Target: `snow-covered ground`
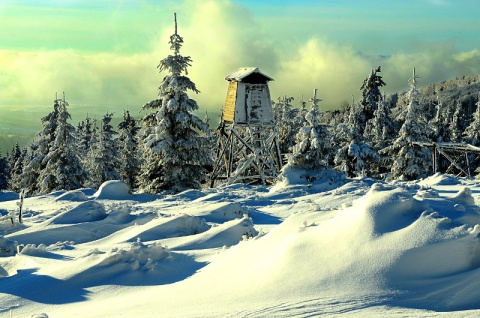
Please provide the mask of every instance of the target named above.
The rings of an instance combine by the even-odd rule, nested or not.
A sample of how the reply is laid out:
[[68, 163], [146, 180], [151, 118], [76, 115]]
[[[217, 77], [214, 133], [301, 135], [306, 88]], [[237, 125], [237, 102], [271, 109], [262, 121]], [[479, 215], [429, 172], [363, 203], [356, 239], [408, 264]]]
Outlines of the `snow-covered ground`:
[[191, 190], [175, 195], [130, 194], [122, 182], [110, 181], [97, 190], [86, 189], [25, 198], [23, 223], [12, 224], [8, 216], [17, 210], [18, 195], [10, 192], [0, 192], [0, 317], [276, 317], [280, 316], [413, 317], [480, 317], [480, 183], [439, 174], [418, 182], [402, 183], [384, 183], [369, 179], [347, 179], [332, 172], [326, 172], [310, 185], [294, 171], [290, 171], [287, 178], [271, 187], [261, 187], [238, 184], [199, 191]]

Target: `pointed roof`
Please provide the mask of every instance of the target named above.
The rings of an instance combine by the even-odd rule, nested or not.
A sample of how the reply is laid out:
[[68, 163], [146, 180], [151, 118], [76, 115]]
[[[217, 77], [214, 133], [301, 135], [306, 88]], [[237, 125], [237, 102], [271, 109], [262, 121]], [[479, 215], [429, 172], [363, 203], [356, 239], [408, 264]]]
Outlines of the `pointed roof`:
[[240, 82], [245, 78], [255, 73], [263, 77], [265, 81], [272, 81], [274, 80], [270, 77], [259, 71], [260, 70], [256, 67], [244, 67], [240, 68], [236, 71], [226, 76], [225, 79], [229, 81], [234, 80]]

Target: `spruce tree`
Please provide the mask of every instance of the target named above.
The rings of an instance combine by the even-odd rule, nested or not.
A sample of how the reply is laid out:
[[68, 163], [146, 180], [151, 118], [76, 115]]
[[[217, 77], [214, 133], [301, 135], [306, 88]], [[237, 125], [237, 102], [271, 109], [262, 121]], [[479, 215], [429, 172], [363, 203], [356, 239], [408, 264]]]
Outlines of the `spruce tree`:
[[372, 157], [374, 160], [368, 162], [370, 175], [375, 177], [380, 178], [390, 170], [390, 159], [388, 156], [379, 154], [380, 150], [388, 146], [395, 136], [394, 123], [391, 117], [391, 113], [390, 108], [384, 97], [377, 104], [377, 108], [374, 112], [374, 117], [368, 121], [364, 133], [364, 137], [365, 143], [369, 145], [372, 151], [376, 154]]
[[190, 188], [200, 188], [202, 182], [206, 181], [207, 173], [206, 167], [212, 164], [210, 145], [206, 136], [208, 125], [192, 113], [198, 109], [198, 104], [187, 96], [187, 91], [199, 92], [194, 84], [187, 76], [187, 69], [191, 64], [191, 58], [182, 56], [179, 52], [184, 40], [177, 32], [176, 15], [175, 16], [175, 32], [170, 38], [169, 44], [174, 53], [162, 60], [158, 66], [160, 72], [168, 71], [159, 88], [159, 98], [146, 104], [143, 109], [152, 111], [144, 117], [142, 133], [144, 137], [145, 159], [139, 180], [141, 190], [151, 193], [156, 193], [163, 190], [178, 192]]
[[79, 122], [77, 126], [76, 135], [79, 153], [83, 156], [87, 154], [89, 151], [91, 147], [92, 142], [93, 134], [94, 133], [92, 129], [93, 126], [91, 118], [87, 115], [88, 116], [84, 120]]
[[289, 159], [289, 163], [299, 168], [309, 170], [317, 170], [328, 167], [331, 153], [330, 135], [325, 125], [320, 123], [320, 118], [321, 114], [319, 110], [319, 102], [322, 100], [317, 98], [317, 89], [315, 89], [313, 98], [310, 99], [311, 105], [311, 110], [306, 114], [305, 118], [306, 124], [302, 127], [296, 135], [296, 143], [292, 149], [292, 154]]
[[437, 95], [437, 102], [435, 106], [435, 115], [430, 122], [429, 125], [432, 131], [432, 135], [431, 140], [434, 142], [444, 142], [449, 140], [448, 134], [447, 125], [449, 118], [448, 109], [446, 110], [443, 104]]
[[[25, 147], [23, 150], [19, 148], [18, 141], [14, 147], [15, 151], [15, 156], [11, 156], [14, 152], [12, 151], [9, 158], [10, 172], [9, 189], [16, 192], [20, 192], [22, 188], [22, 178], [23, 168], [27, 154], [27, 150]], [[18, 153], [16, 152], [18, 147]]]
[[345, 124], [338, 125], [334, 132], [334, 139], [336, 142], [336, 150], [334, 161], [336, 168], [345, 173], [350, 177], [356, 177], [370, 175], [370, 167], [378, 163], [378, 155], [369, 145], [363, 142], [364, 138], [363, 137], [360, 123], [363, 119], [363, 105], [352, 102], [352, 106], [350, 107], [348, 119]]
[[8, 188], [9, 182], [8, 183], [9, 177], [9, 168], [8, 161], [6, 157], [0, 156], [0, 190], [4, 190]]
[[473, 120], [470, 124], [465, 130], [464, 133], [464, 137], [466, 142], [475, 146], [479, 146], [480, 144], [480, 93], [476, 105], [476, 110], [474, 114], [473, 115]]
[[55, 132], [58, 123], [59, 109], [59, 99], [55, 98], [52, 112], [40, 119], [41, 120], [43, 128], [34, 138], [24, 159], [21, 178], [19, 178], [19, 184], [15, 186], [24, 189], [27, 194], [33, 194], [39, 192], [39, 176], [41, 172], [45, 167], [43, 161], [45, 157], [50, 151], [50, 149], [55, 139]]
[[140, 169], [140, 159], [138, 155], [138, 146], [137, 135], [139, 128], [137, 125], [136, 120], [131, 116], [128, 110], [124, 112], [123, 121], [119, 123], [118, 128], [120, 134], [118, 140], [118, 149], [120, 156], [120, 162], [119, 172], [123, 181], [130, 186], [131, 189], [137, 189], [137, 180]]
[[118, 132], [114, 131], [111, 122], [114, 113], [106, 113], [102, 119], [102, 123], [98, 137], [98, 141], [91, 145], [91, 147], [88, 158], [87, 167], [89, 174], [89, 179], [88, 186], [97, 188], [106, 181], [111, 180], [120, 180], [121, 178], [119, 171], [120, 169], [120, 155], [116, 147], [116, 143], [114, 136], [118, 134]]
[[274, 108], [276, 120], [276, 125], [278, 132], [278, 140], [281, 154], [289, 153], [291, 149], [295, 143], [295, 136], [298, 131], [300, 127], [298, 119], [299, 109], [293, 107], [291, 103], [295, 98], [285, 96], [278, 99], [278, 103], [275, 103], [275, 108]]
[[449, 134], [449, 140], [452, 142], [461, 142], [462, 140], [462, 135], [463, 131], [461, 127], [461, 120], [462, 120], [461, 116], [462, 108], [461, 103], [457, 102], [454, 103], [455, 107], [455, 110], [448, 128]]
[[50, 145], [49, 150], [42, 160], [41, 164], [44, 168], [40, 171], [38, 181], [38, 188], [40, 193], [47, 193], [57, 190], [71, 190], [81, 188], [85, 181], [87, 176], [81, 164], [80, 159], [77, 154], [75, 138], [75, 127], [71, 125], [68, 121], [71, 117], [67, 109], [68, 105], [64, 97], [56, 101], [58, 108], [58, 114], [54, 132], [54, 140]]
[[377, 68], [372, 70], [368, 77], [364, 81], [360, 89], [362, 92], [362, 98], [359, 104], [360, 110], [358, 116], [358, 122], [360, 133], [364, 134], [363, 133], [367, 122], [374, 117], [374, 112], [378, 109], [378, 104], [383, 98], [380, 88], [386, 85], [381, 76], [377, 74], [381, 72], [381, 68], [380, 66]]
[[411, 83], [411, 87], [407, 95], [408, 99], [408, 103], [406, 117], [397, 137], [391, 146], [384, 148], [383, 152], [387, 153], [392, 159], [391, 175], [394, 179], [409, 180], [413, 180], [428, 176], [431, 169], [431, 161], [432, 155], [429, 148], [421, 145], [421, 143], [429, 143], [428, 136], [432, 133], [428, 124], [427, 116], [419, 102], [420, 93], [417, 88], [417, 77], [414, 69]]

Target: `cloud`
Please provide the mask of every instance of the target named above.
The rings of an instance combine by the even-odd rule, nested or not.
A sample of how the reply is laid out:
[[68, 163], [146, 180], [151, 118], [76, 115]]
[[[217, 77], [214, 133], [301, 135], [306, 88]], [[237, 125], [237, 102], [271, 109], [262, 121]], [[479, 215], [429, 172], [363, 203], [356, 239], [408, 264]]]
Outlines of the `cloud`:
[[[334, 109], [344, 100], [350, 101], [352, 94], [358, 99], [360, 86], [371, 69], [381, 65], [383, 78], [387, 84], [386, 93], [407, 89], [413, 66], [421, 77], [421, 85], [442, 81], [460, 76], [480, 73], [480, 51], [456, 52], [453, 43], [431, 43], [417, 44], [417, 52], [407, 53], [399, 52], [386, 57], [373, 57], [360, 54], [351, 46], [337, 43], [328, 38], [312, 37], [297, 45], [298, 41], [285, 38], [279, 44], [279, 36], [272, 37], [275, 29], [268, 30], [259, 23], [249, 10], [235, 1], [188, 1], [178, 6], [178, 33], [186, 40], [180, 54], [190, 56], [194, 60], [188, 74], [202, 93], [190, 96], [198, 102], [202, 113], [207, 110], [212, 113], [220, 112], [226, 95], [227, 83], [223, 77], [239, 67], [256, 66], [275, 79], [270, 85], [273, 100], [283, 95], [292, 96], [298, 101], [303, 94], [307, 100], [316, 87], [319, 91], [319, 97], [323, 99], [321, 106], [325, 109]], [[165, 74], [159, 74], [156, 67], [161, 59], [172, 53], [167, 42], [174, 29], [172, 13], [171, 23], [157, 33], [151, 41], [150, 49], [140, 53], [88, 53], [71, 50], [24, 52], [0, 50], [0, 102], [7, 105], [50, 105], [55, 93], [65, 91], [70, 105], [85, 108], [85, 113], [104, 113], [106, 109], [120, 113], [126, 108], [136, 112], [143, 104], [157, 97], [157, 88]]]
[[318, 96], [325, 101], [320, 105], [326, 109], [338, 108], [340, 102], [351, 99], [352, 94], [357, 95], [359, 87], [362, 85], [363, 78], [367, 76], [370, 71], [370, 64], [361, 56], [350, 47], [346, 46], [342, 46], [320, 39], [312, 39], [297, 49], [293, 55], [281, 61], [280, 67], [275, 74], [276, 80], [273, 90], [277, 95], [281, 96], [285, 95], [292, 96], [296, 99], [303, 95], [305, 100], [312, 96], [313, 89], [318, 88]]
[[[251, 12], [241, 5], [230, 1], [187, 1], [182, 11], [177, 14], [179, 23], [178, 32], [184, 39], [185, 43], [180, 54], [191, 56], [193, 61], [192, 66], [189, 70], [189, 75], [202, 93], [194, 97], [201, 106], [209, 108], [219, 112], [225, 100], [227, 85], [225, 76], [240, 67], [258, 66], [267, 74], [275, 71], [278, 67], [278, 58], [274, 46], [253, 17]], [[173, 18], [172, 26], [163, 31], [159, 40], [160, 46], [156, 48], [159, 56], [171, 54], [166, 43], [173, 32]]]
[[117, 53], [84, 54], [71, 50], [58, 50], [54, 51], [26, 52], [0, 51], [1, 69], [0, 67], [1, 81], [0, 96], [3, 103], [25, 105], [42, 104], [53, 99], [55, 93], [65, 91], [69, 98], [81, 104], [100, 105], [115, 105], [120, 107], [139, 103], [143, 95], [145, 103], [155, 90], [154, 78], [156, 72], [145, 62], [152, 59], [151, 53], [122, 55]]

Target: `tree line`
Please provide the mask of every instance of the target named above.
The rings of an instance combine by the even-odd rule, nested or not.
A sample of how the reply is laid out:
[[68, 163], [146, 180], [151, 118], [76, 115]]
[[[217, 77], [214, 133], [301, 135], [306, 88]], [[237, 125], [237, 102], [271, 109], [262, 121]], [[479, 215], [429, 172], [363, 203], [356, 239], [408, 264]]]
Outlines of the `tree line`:
[[[215, 155], [216, 132], [210, 130], [207, 123], [193, 114], [198, 108], [196, 101], [188, 97], [188, 92], [198, 93], [196, 86], [186, 75], [192, 59], [179, 53], [184, 39], [178, 34], [176, 26], [169, 42], [173, 54], [160, 61], [158, 68], [160, 72], [168, 72], [160, 84], [158, 98], [145, 104], [143, 108], [146, 114], [139, 121], [124, 110], [123, 118], [116, 130], [111, 124], [113, 113], [106, 113], [100, 121], [87, 117], [74, 126], [69, 123], [71, 119], [65, 97], [55, 99], [52, 111], [41, 119], [42, 127], [28, 147], [22, 149], [17, 142], [5, 157], [0, 157], [0, 188], [31, 194], [48, 193], [57, 190], [70, 190], [86, 187], [96, 188], [106, 180], [121, 179], [133, 189], [148, 193], [173, 192], [200, 188], [206, 183]], [[293, 97], [284, 96], [272, 102], [278, 134], [279, 146], [289, 164], [303, 169], [312, 174], [322, 169], [335, 169], [351, 177], [367, 176], [387, 180], [395, 179], [410, 180], [425, 177], [432, 173], [432, 155], [430, 149], [417, 145], [423, 142], [463, 142], [475, 145], [480, 145], [480, 104], [478, 99], [467, 104], [448, 100], [448, 107], [433, 86], [433, 93], [437, 98], [431, 98], [432, 86], [427, 87], [430, 93], [418, 89], [418, 77], [414, 69], [409, 91], [402, 95], [394, 94], [387, 97], [380, 91], [385, 84], [379, 67], [371, 70], [360, 87], [363, 96], [360, 101], [351, 103], [343, 109], [330, 112], [322, 112], [316, 92], [312, 98], [300, 101], [299, 107], [293, 106]]]

